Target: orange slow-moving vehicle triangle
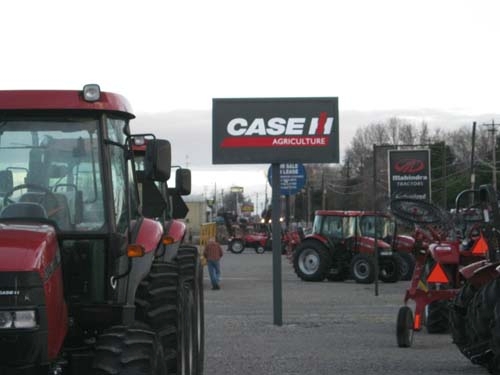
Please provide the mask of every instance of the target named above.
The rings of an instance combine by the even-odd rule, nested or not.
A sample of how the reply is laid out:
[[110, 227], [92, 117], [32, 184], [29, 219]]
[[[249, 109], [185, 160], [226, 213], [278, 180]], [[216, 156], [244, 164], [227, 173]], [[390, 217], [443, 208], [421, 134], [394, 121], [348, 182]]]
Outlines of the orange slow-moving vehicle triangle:
[[488, 249], [488, 245], [482, 234], [481, 234], [479, 238], [474, 244], [472, 249], [472, 253], [478, 255], [483, 255], [487, 253]]
[[429, 283], [448, 283], [448, 278], [446, 274], [439, 263], [436, 263], [435, 267], [433, 269], [430, 273], [427, 279], [428, 284]]

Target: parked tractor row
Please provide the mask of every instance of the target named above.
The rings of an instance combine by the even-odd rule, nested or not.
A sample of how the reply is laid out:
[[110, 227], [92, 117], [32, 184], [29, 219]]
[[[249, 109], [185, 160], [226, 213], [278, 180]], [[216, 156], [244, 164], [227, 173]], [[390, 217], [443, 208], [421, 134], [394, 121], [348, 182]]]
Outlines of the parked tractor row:
[[408, 280], [413, 271], [414, 261], [412, 253], [414, 242], [413, 237], [400, 235], [395, 236], [394, 222], [389, 215], [378, 212], [362, 211], [337, 211], [322, 210], [316, 211], [311, 234], [307, 235], [293, 250], [293, 266], [297, 275], [304, 281], [321, 281], [326, 279], [333, 281], [342, 281], [348, 278], [352, 278], [358, 283], [373, 283], [376, 277], [377, 269], [380, 280], [387, 282], [395, 282], [401, 279]]
[[0, 91], [0, 331], [0, 374], [72, 375], [135, 374], [203, 374], [204, 338], [202, 271], [197, 249], [182, 244], [186, 229], [183, 223], [174, 218], [182, 217], [183, 210], [180, 196], [190, 193], [190, 175], [188, 170], [176, 170], [176, 187], [167, 187], [171, 172], [171, 150], [169, 141], [131, 134], [129, 122], [134, 116], [126, 99], [119, 95], [104, 92], [96, 85], [86, 85], [82, 91]]

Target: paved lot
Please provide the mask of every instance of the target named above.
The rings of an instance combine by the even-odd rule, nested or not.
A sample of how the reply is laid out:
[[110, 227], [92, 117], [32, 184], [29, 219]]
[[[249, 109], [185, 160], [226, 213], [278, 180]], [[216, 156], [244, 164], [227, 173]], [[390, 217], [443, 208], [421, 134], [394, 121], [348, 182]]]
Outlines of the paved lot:
[[206, 359], [205, 375], [283, 375], [380, 374], [389, 375], [413, 374], [438, 375], [457, 374], [488, 374], [487, 370], [469, 363], [452, 343], [450, 335], [429, 335], [424, 330], [415, 334], [413, 347], [409, 348], [397, 348], [395, 332], [396, 316], [409, 282], [401, 282], [394, 284], [380, 284], [379, 295], [374, 296], [374, 285], [360, 285], [350, 281], [341, 283], [324, 282], [320, 283], [306, 283], [297, 278], [286, 258], [282, 257], [283, 303], [283, 326], [274, 326], [273, 321], [272, 276], [272, 253], [259, 255], [248, 249], [240, 255], [225, 252], [222, 262], [222, 290], [211, 291], [207, 273], [205, 278]]

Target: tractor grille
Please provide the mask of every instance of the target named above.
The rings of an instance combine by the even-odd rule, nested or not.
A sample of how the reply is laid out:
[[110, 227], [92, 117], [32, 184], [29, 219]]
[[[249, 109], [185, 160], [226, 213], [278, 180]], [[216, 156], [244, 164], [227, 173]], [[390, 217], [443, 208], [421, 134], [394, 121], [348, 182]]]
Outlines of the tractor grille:
[[0, 328], [0, 370], [13, 367], [22, 367], [37, 363], [45, 363], [47, 360], [47, 321], [43, 285], [39, 275], [35, 272], [0, 272], [0, 311], [36, 310], [37, 327], [31, 328]]

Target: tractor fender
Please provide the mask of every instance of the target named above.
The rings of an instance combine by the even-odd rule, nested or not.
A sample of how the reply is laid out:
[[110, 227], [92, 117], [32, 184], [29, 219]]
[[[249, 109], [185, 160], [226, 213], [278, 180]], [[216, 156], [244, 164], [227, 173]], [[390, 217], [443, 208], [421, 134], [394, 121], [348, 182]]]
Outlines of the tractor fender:
[[158, 247], [161, 242], [163, 234], [163, 229], [160, 223], [152, 219], [144, 218], [139, 225], [138, 232], [134, 243], [144, 246], [146, 254], [155, 251]]
[[412, 237], [407, 235], [398, 235], [395, 237], [394, 246], [397, 252], [403, 252], [412, 253], [415, 246], [415, 238]]
[[463, 278], [469, 281], [473, 286], [479, 287], [486, 284], [490, 281], [499, 277], [500, 275], [500, 262], [491, 263], [489, 260], [484, 259], [463, 267], [459, 271]]
[[460, 260], [460, 256], [459, 243], [457, 242], [442, 241], [438, 243], [433, 243], [429, 245], [428, 250], [430, 255], [437, 263], [444, 264], [459, 264]]
[[186, 224], [183, 222], [179, 220], [171, 220], [166, 222], [165, 229], [165, 235], [171, 237], [173, 242], [182, 242], [183, 239], [186, 234]]

